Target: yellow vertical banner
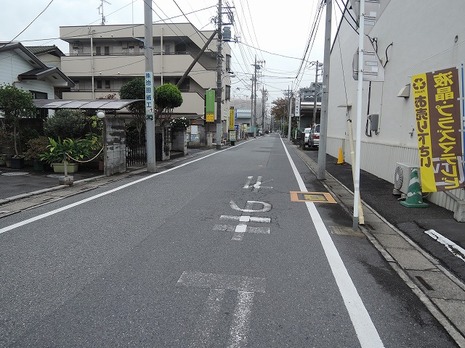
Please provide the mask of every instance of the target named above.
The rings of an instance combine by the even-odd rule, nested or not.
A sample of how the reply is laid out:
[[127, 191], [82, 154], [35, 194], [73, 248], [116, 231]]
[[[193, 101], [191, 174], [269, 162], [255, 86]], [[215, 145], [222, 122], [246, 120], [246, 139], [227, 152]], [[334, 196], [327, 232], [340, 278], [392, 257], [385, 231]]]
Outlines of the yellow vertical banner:
[[235, 111], [234, 107], [230, 107], [229, 120], [229, 130], [234, 130], [235, 128]]
[[430, 109], [428, 97], [428, 88], [427, 73], [412, 76], [412, 84], [414, 99], [414, 105], [416, 124], [418, 142], [420, 163], [420, 171], [422, 191], [425, 192], [437, 192], [434, 170], [432, 152], [431, 129], [431, 122]]
[[206, 91], [205, 101], [206, 121], [207, 122], [214, 122], [215, 120], [215, 90], [211, 89]]

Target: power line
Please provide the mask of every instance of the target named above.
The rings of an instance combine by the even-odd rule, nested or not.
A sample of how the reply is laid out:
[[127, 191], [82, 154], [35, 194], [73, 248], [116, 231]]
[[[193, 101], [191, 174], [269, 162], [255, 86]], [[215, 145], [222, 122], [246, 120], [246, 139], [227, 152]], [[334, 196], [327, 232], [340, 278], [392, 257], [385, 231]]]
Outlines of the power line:
[[12, 42], [25, 31], [43, 14], [53, 2], [55, 0], [51, 0], [48, 4], [33, 20], [19, 33], [11, 40], [8, 42], [10, 43]]

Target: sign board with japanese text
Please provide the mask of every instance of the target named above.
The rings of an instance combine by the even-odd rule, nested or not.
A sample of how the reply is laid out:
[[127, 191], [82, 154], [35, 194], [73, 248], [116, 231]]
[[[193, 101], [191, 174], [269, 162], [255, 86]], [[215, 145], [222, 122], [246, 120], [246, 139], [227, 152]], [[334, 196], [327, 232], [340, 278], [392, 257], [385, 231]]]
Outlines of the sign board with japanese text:
[[206, 122], [214, 122], [215, 120], [215, 90], [211, 89], [206, 91]]
[[412, 85], [414, 97], [414, 106], [419, 150], [421, 183], [423, 192], [434, 192], [455, 189], [465, 186], [464, 169], [463, 136], [463, 124], [460, 106], [460, 99], [459, 76], [457, 67], [428, 73], [424, 73], [412, 76]]
[[234, 107], [230, 107], [229, 120], [229, 130], [234, 130], [235, 128], [235, 109]]
[[153, 102], [154, 97], [153, 74], [153, 72], [145, 72], [145, 103], [146, 119], [153, 120], [154, 116], [154, 100]]
[[294, 113], [295, 117], [300, 117], [301, 115], [300, 116], [301, 106], [301, 100], [300, 96], [297, 96], [295, 99], [295, 111]]

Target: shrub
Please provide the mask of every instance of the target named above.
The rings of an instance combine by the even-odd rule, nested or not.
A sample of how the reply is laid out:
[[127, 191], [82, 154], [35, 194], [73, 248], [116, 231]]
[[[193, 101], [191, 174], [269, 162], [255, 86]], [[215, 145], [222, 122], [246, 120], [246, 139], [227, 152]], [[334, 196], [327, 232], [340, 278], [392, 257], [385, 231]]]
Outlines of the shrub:
[[57, 110], [53, 117], [47, 118], [44, 122], [44, 131], [46, 136], [54, 138], [83, 138], [89, 131], [89, 118], [85, 116], [83, 112], [79, 110], [70, 110], [64, 109], [62, 110]]

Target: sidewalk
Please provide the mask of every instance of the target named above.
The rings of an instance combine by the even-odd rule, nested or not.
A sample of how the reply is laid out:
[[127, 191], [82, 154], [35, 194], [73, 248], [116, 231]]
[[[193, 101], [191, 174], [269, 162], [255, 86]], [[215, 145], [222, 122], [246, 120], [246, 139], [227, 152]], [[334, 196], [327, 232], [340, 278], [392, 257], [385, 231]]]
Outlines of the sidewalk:
[[[392, 194], [394, 185], [362, 170], [360, 174], [360, 194], [363, 201], [377, 212], [387, 221], [408, 236], [431, 255], [441, 261], [445, 267], [458, 276], [461, 280], [465, 282], [465, 261], [458, 256], [465, 257], [460, 254], [460, 250], [454, 253], [428, 235], [424, 231], [434, 230], [456, 244], [461, 248], [465, 250], [465, 223], [459, 223], [453, 217], [453, 212], [447, 210], [427, 201], [429, 205], [427, 208], [406, 208], [399, 203], [398, 197]], [[350, 164], [337, 165], [337, 158], [327, 155], [326, 160], [326, 171], [353, 192], [352, 169]], [[318, 163], [318, 150], [310, 150], [301, 152], [315, 163]]]

